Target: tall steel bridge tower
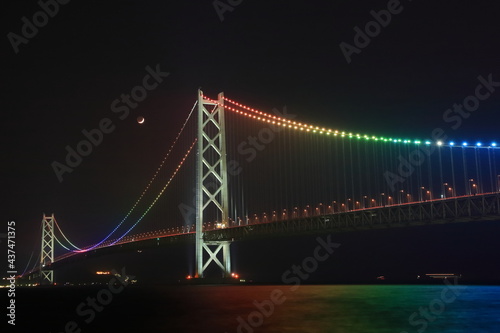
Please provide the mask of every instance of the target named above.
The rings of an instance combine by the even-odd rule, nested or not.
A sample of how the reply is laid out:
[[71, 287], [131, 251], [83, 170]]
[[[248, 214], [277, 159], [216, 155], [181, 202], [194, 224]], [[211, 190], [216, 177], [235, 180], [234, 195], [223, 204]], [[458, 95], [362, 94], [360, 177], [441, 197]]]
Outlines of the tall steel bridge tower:
[[54, 273], [52, 269], [46, 269], [45, 266], [52, 264], [54, 260], [54, 225], [55, 219], [54, 214], [48, 216], [44, 214], [42, 221], [42, 234], [41, 249], [40, 266], [40, 270], [41, 284], [54, 284]]
[[[196, 227], [195, 259], [196, 269], [195, 277], [202, 278], [207, 267], [213, 262], [223, 270], [223, 277], [229, 277], [231, 273], [230, 246], [231, 242], [227, 240], [213, 241], [205, 241], [203, 225], [204, 218], [216, 218], [219, 222], [216, 227], [223, 228], [227, 227], [229, 219], [227, 162], [226, 157], [226, 143], [224, 113], [224, 104], [223, 93], [219, 93], [217, 102], [205, 98], [201, 90], [198, 90], [198, 129], [197, 154]], [[222, 263], [220, 260], [218, 254], [222, 249]], [[205, 260], [205, 251], [209, 255]]]

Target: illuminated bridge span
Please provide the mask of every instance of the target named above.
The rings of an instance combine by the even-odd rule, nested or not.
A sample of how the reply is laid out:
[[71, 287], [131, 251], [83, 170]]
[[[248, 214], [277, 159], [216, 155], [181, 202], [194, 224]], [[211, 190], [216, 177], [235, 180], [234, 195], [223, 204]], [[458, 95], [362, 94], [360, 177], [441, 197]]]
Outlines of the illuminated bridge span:
[[[499, 152], [496, 142], [449, 141], [392, 137], [354, 132], [306, 123], [286, 110], [273, 110], [273, 114], [260, 111], [219, 95], [217, 100], [208, 98], [199, 90], [198, 98], [164, 158], [145, 188], [122, 219], [110, 224], [110, 232], [89, 246], [76, 246], [65, 234], [53, 215], [43, 217], [40, 259], [23, 275], [40, 277], [43, 283], [54, 283], [54, 268], [80, 258], [123, 250], [157, 246], [179, 242], [195, 243], [195, 271], [189, 274], [202, 279], [209, 264], [215, 264], [221, 268], [223, 277], [232, 276], [230, 243], [243, 239], [290, 234], [333, 232], [392, 227], [491, 220], [498, 220], [500, 213], [500, 191]], [[174, 202], [179, 222], [173, 225], [166, 222], [172, 220], [171, 211], [165, 209], [164, 195], [176, 187], [195, 190]], [[56, 256], [56, 244], [66, 251]], [[198, 117], [191, 117], [196, 109]]]

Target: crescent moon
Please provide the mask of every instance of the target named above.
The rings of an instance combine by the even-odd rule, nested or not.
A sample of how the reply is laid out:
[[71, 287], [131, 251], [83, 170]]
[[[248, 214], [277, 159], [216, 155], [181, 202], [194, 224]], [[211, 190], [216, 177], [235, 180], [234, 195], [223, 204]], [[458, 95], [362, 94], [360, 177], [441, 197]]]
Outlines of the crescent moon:
[[139, 124], [143, 124], [145, 120], [143, 117], [139, 117], [137, 120], [137, 121]]

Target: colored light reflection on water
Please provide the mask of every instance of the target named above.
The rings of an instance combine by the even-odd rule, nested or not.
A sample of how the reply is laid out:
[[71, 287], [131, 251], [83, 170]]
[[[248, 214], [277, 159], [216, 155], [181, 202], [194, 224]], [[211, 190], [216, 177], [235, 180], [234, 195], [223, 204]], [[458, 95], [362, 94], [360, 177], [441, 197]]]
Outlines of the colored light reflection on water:
[[[231, 332], [248, 333], [257, 332], [276, 333], [280, 332], [337, 333], [401, 333], [424, 332], [431, 333], [500, 332], [500, 286], [459, 286], [453, 291], [445, 283], [433, 285], [332, 285], [300, 286], [293, 291], [290, 285], [259, 286], [249, 285], [227, 286], [182, 286], [128, 287], [123, 293], [114, 296], [112, 301], [96, 314], [96, 319], [87, 324], [83, 321], [89, 316], [80, 316], [75, 310], [76, 306], [88, 297], [98, 295], [100, 287], [87, 288], [65, 287], [50, 289], [32, 289], [20, 291], [18, 298], [19, 306], [19, 327], [33, 322], [41, 323], [42, 331], [62, 332], [67, 322], [74, 321], [85, 331], [94, 333], [114, 331], [127, 332], [195, 332], [218, 333]], [[58, 316], [48, 315], [39, 309], [49, 309]], [[40, 314], [43, 321], [31, 320], [33, 315]]]

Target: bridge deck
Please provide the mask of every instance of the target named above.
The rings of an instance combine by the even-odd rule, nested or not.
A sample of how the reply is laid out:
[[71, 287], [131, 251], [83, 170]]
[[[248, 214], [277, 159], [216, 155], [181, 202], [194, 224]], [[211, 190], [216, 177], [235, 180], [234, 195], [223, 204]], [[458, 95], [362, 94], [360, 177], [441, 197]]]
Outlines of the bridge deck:
[[[447, 223], [496, 220], [500, 219], [500, 192], [464, 196], [426, 201], [366, 208], [330, 214], [321, 214], [303, 217], [265, 222], [255, 222], [243, 225], [236, 225], [221, 229], [213, 228], [204, 232], [205, 241], [219, 241], [226, 240], [235, 241], [265, 237], [272, 237], [303, 234], [313, 234], [337, 232], [350, 232], [363, 230], [440, 224]], [[188, 228], [179, 228], [170, 232], [163, 231], [151, 232], [127, 237], [113, 245], [111, 240], [92, 250], [80, 253], [72, 252], [60, 256], [50, 265], [46, 267], [53, 269], [71, 262], [122, 251], [127, 251], [164, 246], [180, 243], [194, 243], [196, 230]], [[24, 275], [37, 274], [38, 269]]]

